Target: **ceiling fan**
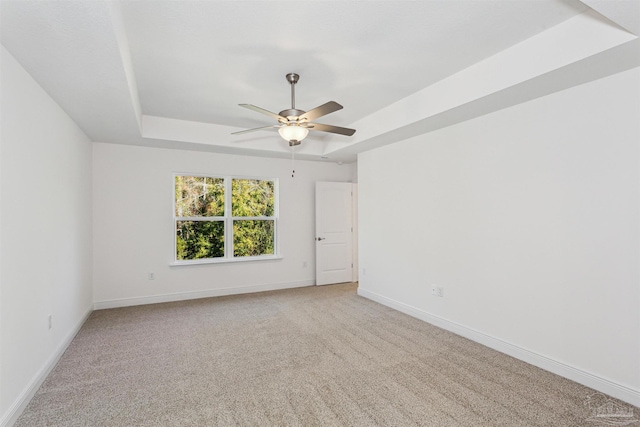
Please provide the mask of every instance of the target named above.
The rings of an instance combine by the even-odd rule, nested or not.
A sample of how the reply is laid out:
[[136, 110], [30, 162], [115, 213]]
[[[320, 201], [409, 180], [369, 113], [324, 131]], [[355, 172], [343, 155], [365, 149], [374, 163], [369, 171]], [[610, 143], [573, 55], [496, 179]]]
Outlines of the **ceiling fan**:
[[291, 84], [291, 108], [281, 111], [277, 114], [259, 107], [249, 104], [239, 104], [240, 106], [266, 115], [276, 119], [278, 124], [245, 130], [232, 133], [233, 134], [242, 134], [262, 130], [277, 128], [280, 135], [293, 147], [300, 144], [303, 139], [307, 136], [310, 130], [326, 132], [350, 136], [355, 133], [355, 129], [317, 123], [311, 121], [341, 109], [344, 107], [333, 101], [328, 102], [313, 109], [306, 112], [295, 107], [295, 86], [299, 79], [299, 75], [295, 73], [290, 73], [286, 75], [286, 80]]

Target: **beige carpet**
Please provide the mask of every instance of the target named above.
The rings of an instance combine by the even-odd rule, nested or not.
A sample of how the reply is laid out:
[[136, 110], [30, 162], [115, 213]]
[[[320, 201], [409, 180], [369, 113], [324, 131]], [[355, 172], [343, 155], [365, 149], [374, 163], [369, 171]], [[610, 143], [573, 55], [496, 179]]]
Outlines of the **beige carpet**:
[[605, 425], [586, 420], [593, 414], [584, 403], [592, 390], [360, 297], [354, 284], [346, 284], [97, 311], [93, 313], [17, 422], [17, 426], [472, 426], [590, 426]]

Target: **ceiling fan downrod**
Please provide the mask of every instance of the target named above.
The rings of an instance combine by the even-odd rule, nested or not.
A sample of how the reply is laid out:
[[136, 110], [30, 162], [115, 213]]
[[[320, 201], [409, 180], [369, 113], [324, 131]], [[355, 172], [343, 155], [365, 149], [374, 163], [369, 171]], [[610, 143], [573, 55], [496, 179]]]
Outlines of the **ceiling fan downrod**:
[[296, 109], [295, 104], [295, 86], [299, 79], [299, 75], [296, 73], [289, 73], [285, 76], [286, 80], [290, 83], [291, 87], [291, 109], [281, 111], [278, 115], [285, 117], [296, 117], [301, 115], [305, 113], [305, 111]]
[[291, 87], [291, 109], [295, 109], [295, 85], [298, 81], [299, 79], [299, 75], [295, 73], [290, 73], [286, 75], [286, 80], [290, 83]]

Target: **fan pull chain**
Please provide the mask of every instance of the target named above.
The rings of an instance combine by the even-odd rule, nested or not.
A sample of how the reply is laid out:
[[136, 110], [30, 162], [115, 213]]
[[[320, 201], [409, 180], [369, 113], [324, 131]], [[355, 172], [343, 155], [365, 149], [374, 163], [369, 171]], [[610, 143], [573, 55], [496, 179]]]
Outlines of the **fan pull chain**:
[[295, 151], [293, 146], [291, 147], [291, 151], [292, 169], [292, 178], [296, 177], [295, 176], [295, 158], [294, 153]]

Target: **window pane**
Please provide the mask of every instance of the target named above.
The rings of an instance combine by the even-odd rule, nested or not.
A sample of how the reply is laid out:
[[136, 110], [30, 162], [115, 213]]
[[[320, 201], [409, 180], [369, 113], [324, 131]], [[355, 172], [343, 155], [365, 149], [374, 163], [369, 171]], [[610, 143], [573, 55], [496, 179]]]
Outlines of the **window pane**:
[[201, 217], [224, 216], [224, 179], [220, 178], [185, 176], [175, 176], [175, 190], [176, 210], [175, 215], [178, 217]]
[[253, 256], [274, 254], [274, 220], [236, 220], [233, 225], [234, 235], [234, 257]]
[[176, 234], [176, 260], [192, 260], [196, 259], [224, 257], [224, 221], [177, 221]]
[[275, 203], [274, 182], [266, 180], [236, 179], [232, 179], [232, 216], [239, 217], [273, 216]]

